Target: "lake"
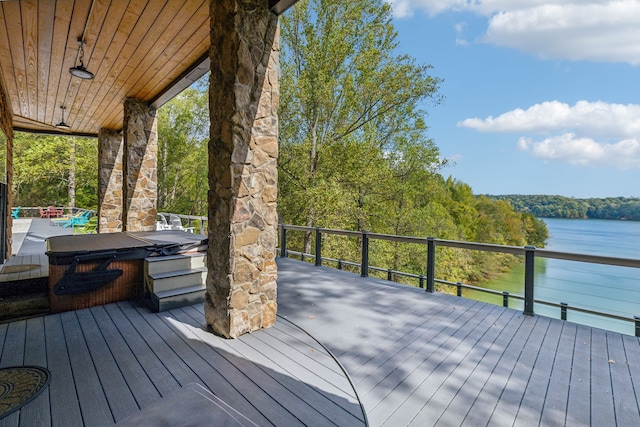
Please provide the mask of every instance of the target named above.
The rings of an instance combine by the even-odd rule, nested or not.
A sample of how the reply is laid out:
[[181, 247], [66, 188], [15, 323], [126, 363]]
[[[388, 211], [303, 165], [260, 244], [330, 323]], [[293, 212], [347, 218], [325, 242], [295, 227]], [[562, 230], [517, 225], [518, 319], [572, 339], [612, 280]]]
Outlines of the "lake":
[[[629, 317], [640, 316], [640, 269], [593, 264], [535, 257], [535, 298], [557, 303], [563, 302], [567, 304]], [[640, 259], [640, 222], [603, 220], [545, 219], [550, 235], [546, 249], [565, 252], [627, 258]], [[633, 322], [627, 322], [575, 312], [569, 310], [567, 320], [633, 335], [635, 330]], [[524, 264], [511, 272], [482, 287], [523, 295]], [[488, 295], [481, 292], [466, 291], [463, 296], [502, 305], [502, 297]], [[536, 304], [534, 309], [537, 314], [560, 318], [559, 308]], [[510, 307], [523, 309], [523, 302], [511, 299]]]

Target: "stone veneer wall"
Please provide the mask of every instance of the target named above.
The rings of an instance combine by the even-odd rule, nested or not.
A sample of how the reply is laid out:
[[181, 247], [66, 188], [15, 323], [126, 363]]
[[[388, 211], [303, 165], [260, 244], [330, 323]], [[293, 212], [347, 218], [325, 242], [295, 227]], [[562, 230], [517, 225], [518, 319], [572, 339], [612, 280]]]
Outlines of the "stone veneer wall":
[[209, 152], [209, 236], [207, 294], [204, 313], [208, 324], [215, 334], [230, 338], [273, 325], [276, 319], [277, 268], [275, 262], [277, 227], [276, 201], [277, 191], [278, 120], [277, 113], [279, 98], [279, 33], [277, 17], [269, 12], [268, 0], [210, 0], [211, 28], [211, 49], [210, 106], [211, 122]]
[[110, 233], [122, 231], [123, 195], [123, 137], [119, 131], [103, 128], [99, 130], [98, 139], [98, 214], [99, 222], [98, 231], [101, 233]]
[[10, 103], [1, 78], [0, 79], [0, 128], [4, 133], [7, 139], [6, 155], [7, 191], [7, 226], [5, 232], [6, 245], [7, 249], [6, 258], [11, 257], [12, 251], [12, 229], [13, 219], [11, 216], [12, 196], [13, 155], [13, 120]]
[[126, 171], [126, 178], [123, 182], [124, 205], [122, 219], [125, 231], [150, 231], [155, 230], [157, 215], [157, 156], [158, 150], [156, 109], [151, 107], [145, 102], [131, 98], [126, 98], [124, 105], [124, 118], [123, 131], [124, 139], [123, 162], [123, 171]]

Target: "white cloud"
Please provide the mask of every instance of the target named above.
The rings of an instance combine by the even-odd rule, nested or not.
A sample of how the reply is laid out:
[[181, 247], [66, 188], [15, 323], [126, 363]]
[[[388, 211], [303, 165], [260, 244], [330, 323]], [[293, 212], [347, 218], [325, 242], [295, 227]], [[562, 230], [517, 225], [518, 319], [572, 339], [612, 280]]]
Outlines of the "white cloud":
[[431, 16], [433, 16], [450, 9], [457, 10], [462, 10], [466, 8], [468, 1], [466, 0], [385, 0], [392, 5], [394, 15], [399, 18], [412, 16], [416, 10], [421, 10], [426, 12]]
[[621, 0], [594, 4], [573, 4], [551, 3], [527, 9], [499, 12], [491, 17], [483, 41], [500, 46], [515, 48], [545, 58], [557, 58], [575, 60], [586, 60], [604, 62], [627, 62], [633, 65], [640, 65], [640, 1], [632, 0]]
[[[526, 110], [517, 109], [504, 113], [497, 117], [488, 117], [484, 119], [474, 118], [459, 121], [458, 126], [470, 128], [483, 132], [506, 133], [518, 133], [527, 135], [520, 138], [517, 146], [523, 150], [530, 151], [533, 156], [548, 160], [563, 161], [572, 164], [586, 166], [613, 166], [623, 169], [640, 169], [640, 105], [632, 104], [627, 105], [580, 101], [573, 106], [556, 101], [552, 101], [534, 105]], [[529, 135], [549, 135], [541, 141], [534, 141]]]
[[466, 23], [462, 22], [461, 22], [454, 25], [454, 29], [456, 33], [456, 45], [461, 46], [468, 46], [469, 42], [465, 39], [463, 35], [466, 28]]
[[579, 166], [608, 166], [620, 169], [640, 169], [640, 139], [626, 139], [613, 144], [599, 143], [589, 138], [578, 138], [573, 134], [569, 133], [563, 135], [544, 139], [543, 141], [535, 142], [530, 139], [522, 138], [518, 141], [518, 146], [521, 150], [530, 151], [533, 156], [547, 160], [560, 161]]
[[543, 58], [548, 58], [613, 62], [627, 62], [633, 65], [640, 65], [640, 0], [583, 0], [579, 1], [547, 0], [386, 0], [392, 4], [395, 16], [399, 18], [411, 16], [418, 10], [426, 12], [430, 17], [446, 11], [470, 11], [488, 18], [488, 28], [481, 40], [495, 45], [518, 49]]
[[531, 106], [527, 110], [517, 109], [505, 113], [495, 118], [490, 116], [485, 119], [471, 118], [459, 122], [457, 126], [471, 128], [484, 132], [501, 132], [514, 133], [523, 132], [541, 134], [570, 131], [575, 133], [579, 136], [587, 136], [606, 138], [630, 138], [640, 136], [640, 104], [617, 104], [598, 102], [579, 101], [573, 106], [557, 101], [550, 101]]

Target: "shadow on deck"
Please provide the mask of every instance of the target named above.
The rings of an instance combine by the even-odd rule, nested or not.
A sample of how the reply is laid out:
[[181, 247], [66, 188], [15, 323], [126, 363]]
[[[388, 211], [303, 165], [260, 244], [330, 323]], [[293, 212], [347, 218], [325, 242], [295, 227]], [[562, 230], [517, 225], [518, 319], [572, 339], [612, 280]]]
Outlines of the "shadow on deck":
[[280, 318], [275, 327], [233, 340], [224, 340], [206, 332], [202, 304], [155, 314], [131, 301], [0, 324], [0, 367], [31, 364], [45, 366], [53, 373], [49, 389], [18, 412], [0, 421], [0, 425], [110, 425], [155, 403], [189, 383], [198, 382], [259, 425], [363, 425], [358, 399], [342, 371], [328, 353], [293, 322], [329, 348], [337, 357], [352, 378], [372, 426], [491, 425], [640, 425], [640, 413], [636, 391], [640, 389], [640, 339], [540, 316], [526, 317], [519, 311], [437, 293], [431, 295], [421, 290], [288, 259], [279, 259], [278, 301]]

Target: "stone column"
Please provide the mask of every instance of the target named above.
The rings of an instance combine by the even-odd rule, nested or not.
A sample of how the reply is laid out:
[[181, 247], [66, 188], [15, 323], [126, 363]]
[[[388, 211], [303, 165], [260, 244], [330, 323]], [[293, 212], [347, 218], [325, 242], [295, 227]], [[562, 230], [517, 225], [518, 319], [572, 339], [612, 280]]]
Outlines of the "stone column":
[[99, 222], [98, 231], [101, 233], [110, 233], [122, 231], [123, 195], [123, 138], [120, 132], [114, 130], [102, 128], [99, 132], [98, 137], [98, 214]]
[[275, 262], [277, 223], [276, 217], [278, 129], [277, 110], [279, 95], [279, 37], [277, 17], [268, 11], [268, 0], [210, 0], [211, 27], [210, 128], [209, 159], [209, 237], [207, 291], [204, 313], [208, 324], [215, 334], [230, 338], [273, 325], [276, 319], [276, 288], [277, 270]]
[[131, 98], [126, 98], [124, 105], [124, 115], [123, 134], [124, 138], [123, 151], [123, 201], [124, 205], [122, 219], [124, 231], [148, 231], [155, 230], [157, 214], [157, 124], [156, 109], [149, 106], [145, 102]]

